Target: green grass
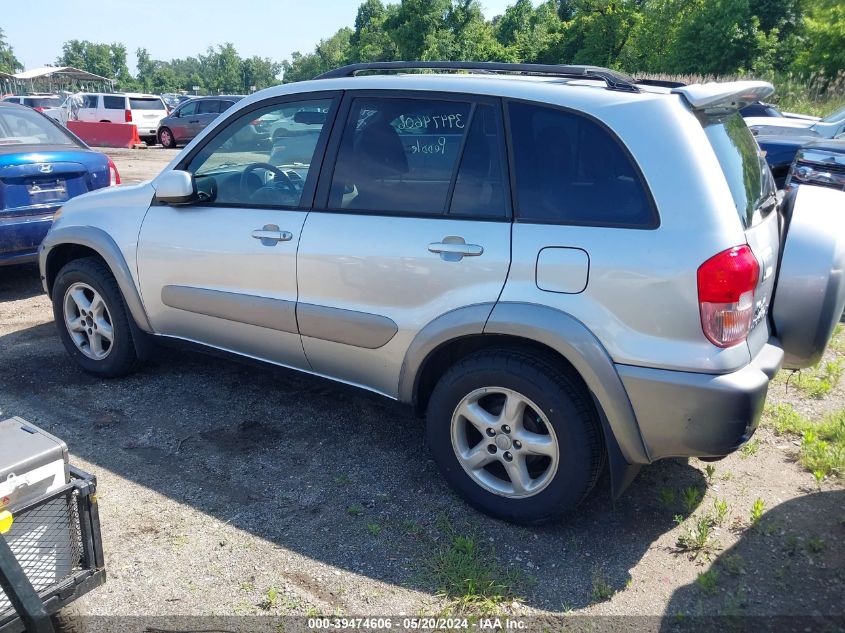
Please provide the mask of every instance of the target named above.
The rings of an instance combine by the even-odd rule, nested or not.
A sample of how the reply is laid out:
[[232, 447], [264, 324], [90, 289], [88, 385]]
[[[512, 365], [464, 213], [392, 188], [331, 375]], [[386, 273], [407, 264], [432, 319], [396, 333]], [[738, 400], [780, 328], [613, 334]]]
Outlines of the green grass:
[[510, 571], [503, 569], [496, 560], [492, 550], [474, 536], [466, 536], [449, 533], [445, 543], [433, 555], [430, 566], [437, 589], [438, 594], [450, 601], [452, 610], [460, 613], [485, 614], [496, 612], [501, 603], [515, 598], [516, 577]]
[[727, 501], [724, 499], [720, 499], [716, 498], [714, 501], [713, 506], [714, 513], [712, 517], [714, 524], [721, 526], [724, 522], [727, 516], [729, 508]]
[[688, 514], [693, 513], [700, 503], [703, 496], [701, 490], [696, 487], [691, 487], [684, 488], [683, 493], [683, 504]]
[[757, 454], [759, 450], [760, 444], [760, 440], [755, 438], [743, 445], [740, 451], [741, 456], [746, 457], [750, 457]]
[[372, 536], [377, 537], [381, 532], [381, 528], [379, 524], [373, 523], [369, 523], [367, 526], [367, 530]]
[[346, 508], [347, 513], [352, 516], [360, 516], [363, 512], [363, 508], [357, 504], [353, 504]]
[[809, 397], [819, 400], [828, 394], [839, 384], [839, 380], [842, 376], [842, 361], [838, 358], [795, 373], [789, 382]]
[[829, 476], [845, 477], [845, 409], [832, 413], [819, 422], [809, 420], [798, 413], [789, 404], [780, 404], [766, 409], [766, 422], [772, 426], [778, 435], [793, 435], [801, 438], [799, 461], [804, 468], [813, 474], [818, 482]]
[[592, 583], [591, 598], [593, 603], [605, 602], [614, 596], [616, 592], [607, 580], [603, 571], [599, 569], [593, 572]]
[[715, 550], [716, 545], [712, 539], [714, 520], [710, 515], [705, 514], [695, 518], [691, 524], [685, 527], [677, 541], [677, 546], [680, 551], [688, 553], [691, 558], [695, 559], [702, 555], [707, 556]]
[[750, 523], [752, 527], [756, 526], [760, 521], [765, 511], [765, 503], [763, 499], [758, 497], [754, 502], [751, 509], [750, 514]]
[[712, 594], [716, 592], [718, 588], [718, 580], [719, 574], [717, 570], [711, 568], [711, 569], [700, 574], [696, 579], [696, 583], [703, 592]]

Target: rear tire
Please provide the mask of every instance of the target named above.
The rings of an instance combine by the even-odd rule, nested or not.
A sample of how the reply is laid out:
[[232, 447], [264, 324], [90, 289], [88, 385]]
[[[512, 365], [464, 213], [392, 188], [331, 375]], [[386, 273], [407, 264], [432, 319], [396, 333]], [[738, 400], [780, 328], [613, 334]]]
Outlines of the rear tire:
[[88, 633], [90, 627], [88, 627], [81, 610], [76, 604], [70, 604], [51, 616], [51, 620], [55, 633]]
[[117, 282], [105, 264], [98, 258], [90, 257], [70, 261], [60, 270], [53, 285], [52, 298], [54, 316], [61, 340], [69, 354], [86, 372], [102, 377], [118, 377], [128, 374], [134, 369], [137, 359], [129, 322], [129, 316]]
[[438, 382], [430, 399], [427, 412], [427, 437], [434, 457], [443, 475], [456, 492], [481, 511], [501, 519], [522, 524], [535, 524], [555, 519], [574, 509], [592, 490], [604, 465], [605, 455], [599, 420], [594, 406], [581, 382], [553, 358], [512, 349], [493, 349], [473, 353], [452, 366]]

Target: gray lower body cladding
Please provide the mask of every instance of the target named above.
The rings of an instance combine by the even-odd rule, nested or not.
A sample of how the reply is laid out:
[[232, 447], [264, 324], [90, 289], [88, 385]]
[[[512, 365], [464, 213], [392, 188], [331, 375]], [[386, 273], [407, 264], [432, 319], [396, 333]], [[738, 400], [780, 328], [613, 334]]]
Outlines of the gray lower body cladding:
[[668, 457], [712, 457], [725, 455], [735, 450], [748, 440], [756, 429], [764, 407], [769, 381], [781, 367], [784, 355], [776, 340], [772, 339], [748, 365], [732, 373], [716, 375], [664, 370], [617, 364], [616, 369], [624, 385], [636, 416], [642, 438], [651, 461]]

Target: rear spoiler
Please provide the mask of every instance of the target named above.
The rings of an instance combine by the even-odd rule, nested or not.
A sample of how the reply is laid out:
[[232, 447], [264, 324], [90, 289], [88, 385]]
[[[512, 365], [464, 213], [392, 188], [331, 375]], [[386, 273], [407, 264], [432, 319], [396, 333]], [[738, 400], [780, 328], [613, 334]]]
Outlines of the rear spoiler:
[[761, 81], [738, 81], [734, 82], [696, 84], [673, 88], [671, 92], [682, 95], [694, 110], [738, 110], [752, 103], [766, 99], [774, 93], [774, 88], [770, 83]]

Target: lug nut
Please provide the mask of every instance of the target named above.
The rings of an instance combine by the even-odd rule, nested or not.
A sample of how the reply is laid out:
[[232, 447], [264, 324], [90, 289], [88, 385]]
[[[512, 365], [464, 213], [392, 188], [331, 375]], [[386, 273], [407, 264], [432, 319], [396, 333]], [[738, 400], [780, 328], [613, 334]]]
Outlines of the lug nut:
[[495, 430], [491, 428], [487, 428], [486, 431], [487, 436], [492, 437], [494, 437], [496, 434]]
[[508, 451], [506, 452], [505, 452], [503, 456], [505, 460], [509, 462], [512, 461], [513, 457], [511, 453]]
[[519, 449], [523, 446], [519, 440], [515, 440], [513, 443], [514, 448]]
[[497, 447], [493, 444], [489, 444], [487, 447], [488, 452], [492, 454], [495, 454], [497, 451]]
[[507, 434], [510, 433], [511, 430], [509, 426], [507, 425], [503, 425], [502, 427], [502, 431]]

